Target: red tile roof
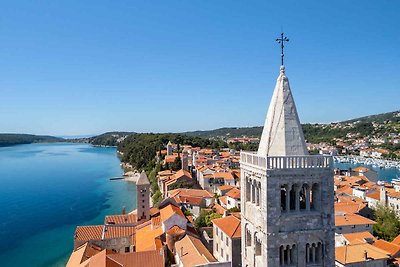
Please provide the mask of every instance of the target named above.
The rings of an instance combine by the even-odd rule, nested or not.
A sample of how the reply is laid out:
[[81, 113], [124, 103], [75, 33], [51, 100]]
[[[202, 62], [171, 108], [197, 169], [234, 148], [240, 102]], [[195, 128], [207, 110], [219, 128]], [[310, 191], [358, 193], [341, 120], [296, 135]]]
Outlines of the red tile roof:
[[116, 254], [106, 256], [111, 260], [118, 264], [118, 266], [125, 267], [144, 267], [146, 266], [163, 267], [165, 263], [164, 254], [162, 250], [151, 250], [153, 251], [134, 252], [130, 253]]
[[241, 220], [235, 216], [230, 215], [225, 217], [212, 220], [213, 224], [226, 234], [228, 236], [231, 238], [241, 238]]
[[234, 199], [240, 199], [240, 190], [236, 188], [231, 189], [228, 193], [227, 191], [226, 196], [230, 197]]
[[93, 225], [89, 226], [79, 226], [76, 228], [75, 235], [74, 239], [77, 240], [83, 241], [94, 240], [101, 240], [102, 236], [103, 229], [103, 225]]
[[173, 205], [170, 204], [160, 210], [161, 221], [165, 221], [169, 218], [175, 214], [177, 214], [184, 218], [186, 218], [181, 209]]
[[105, 216], [105, 220], [104, 223], [107, 224], [132, 224], [136, 223], [137, 219], [137, 218], [136, 214], [126, 214], [124, 215], [115, 215]]

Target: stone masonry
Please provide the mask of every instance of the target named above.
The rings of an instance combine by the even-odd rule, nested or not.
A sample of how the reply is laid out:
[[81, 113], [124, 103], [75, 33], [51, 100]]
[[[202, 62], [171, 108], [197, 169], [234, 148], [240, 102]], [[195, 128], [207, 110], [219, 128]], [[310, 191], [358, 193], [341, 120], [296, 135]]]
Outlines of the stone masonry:
[[335, 262], [334, 253], [334, 199], [332, 158], [328, 156], [308, 155], [301, 127], [285, 70], [282, 66], [269, 109], [258, 152], [241, 152], [241, 177], [242, 195], [241, 199], [242, 253], [242, 266], [266, 266], [270, 267], [281, 266], [334, 266]]

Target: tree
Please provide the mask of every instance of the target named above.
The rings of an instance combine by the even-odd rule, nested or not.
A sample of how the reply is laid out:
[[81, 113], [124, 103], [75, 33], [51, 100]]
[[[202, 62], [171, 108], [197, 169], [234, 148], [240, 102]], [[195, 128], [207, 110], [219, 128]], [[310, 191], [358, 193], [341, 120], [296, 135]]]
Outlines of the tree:
[[215, 210], [209, 210], [203, 209], [202, 211], [201, 209], [200, 215], [196, 218], [195, 222], [195, 226], [196, 228], [205, 227], [211, 227], [212, 225], [212, 220], [223, 217], [221, 215], [215, 212]]
[[157, 190], [152, 197], [153, 205], [154, 207], [158, 207], [162, 200], [162, 194], [160, 190]]
[[400, 222], [398, 217], [395, 211], [388, 207], [382, 205], [378, 205], [374, 211], [374, 215], [376, 223], [373, 228], [374, 235], [389, 242], [393, 240], [396, 236], [400, 234]]
[[174, 161], [171, 165], [172, 166], [170, 166], [172, 170], [177, 171], [181, 169], [182, 168], [182, 164], [180, 156], [176, 157]]

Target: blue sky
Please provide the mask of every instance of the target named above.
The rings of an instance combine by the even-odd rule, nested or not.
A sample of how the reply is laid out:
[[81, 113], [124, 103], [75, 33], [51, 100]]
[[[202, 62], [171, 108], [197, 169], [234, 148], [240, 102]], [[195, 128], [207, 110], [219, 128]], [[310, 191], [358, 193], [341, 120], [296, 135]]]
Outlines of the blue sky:
[[278, 37], [282, 28], [291, 40], [287, 45], [285, 63], [301, 122], [331, 122], [372, 114], [398, 110], [400, 91], [400, 30], [400, 1], [221, 1], [172, 1], [71, 1], [10, 1], [0, 3], [0, 132], [18, 132], [40, 134], [65, 135], [95, 134], [113, 130], [122, 130], [144, 132], [174, 132], [202, 129], [212, 129], [227, 126], [254, 126], [263, 124], [280, 66], [280, 50], [274, 39]]

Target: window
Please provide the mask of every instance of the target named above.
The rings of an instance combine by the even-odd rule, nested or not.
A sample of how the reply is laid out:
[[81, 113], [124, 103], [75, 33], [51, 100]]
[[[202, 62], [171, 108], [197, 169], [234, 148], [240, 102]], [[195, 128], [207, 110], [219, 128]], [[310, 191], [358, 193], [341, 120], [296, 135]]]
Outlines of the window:
[[146, 195], [142, 194], [142, 198], [143, 197]]
[[221, 240], [223, 243], [224, 238], [222, 230], [221, 233]]
[[218, 236], [218, 228], [216, 228], [216, 236]]
[[125, 247], [125, 252], [129, 252], [130, 250], [130, 248], [129, 247]]
[[143, 203], [146, 201], [143, 199], [142, 202]]
[[223, 249], [221, 247], [221, 257], [223, 257]]
[[216, 245], [216, 250], [218, 253], [218, 242]]
[[227, 253], [226, 257], [226, 261], [229, 261], [229, 255]]
[[145, 206], [142, 206], [142, 208], [145, 208]]
[[229, 246], [229, 240], [230, 239], [226, 238], [226, 246]]

